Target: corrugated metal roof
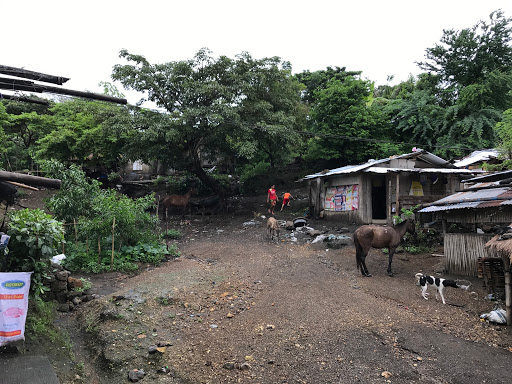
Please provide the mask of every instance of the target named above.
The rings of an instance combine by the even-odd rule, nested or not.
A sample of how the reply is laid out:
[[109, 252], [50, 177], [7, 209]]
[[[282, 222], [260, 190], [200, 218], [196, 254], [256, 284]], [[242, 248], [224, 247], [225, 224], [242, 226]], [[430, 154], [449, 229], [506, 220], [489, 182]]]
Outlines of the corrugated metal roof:
[[512, 177], [512, 170], [508, 170], [506, 171], [498, 172], [481, 176], [479, 176], [469, 179], [461, 181], [465, 183], [468, 182], [489, 182], [503, 180], [505, 175], [508, 178]]
[[[379, 164], [390, 162], [391, 160], [398, 159], [418, 158], [427, 163], [439, 167], [445, 167], [441, 169], [453, 168], [456, 172], [453, 173], [460, 173], [461, 170], [456, 168], [455, 166], [448, 161], [441, 158], [431, 153], [421, 149], [419, 149], [414, 152], [377, 160], [370, 160], [366, 163], [355, 165], [350, 165], [313, 174], [307, 175], [302, 179], [308, 179], [333, 175], [359, 172]], [[381, 171], [375, 171], [375, 173], [385, 173], [390, 171], [383, 172]], [[400, 168], [400, 171], [407, 171], [404, 169]], [[467, 173], [475, 173], [471, 171]]]
[[460, 168], [464, 167], [480, 162], [498, 158], [498, 151], [495, 149], [487, 149], [485, 150], [480, 150], [472, 152], [469, 156], [467, 156], [460, 160], [455, 161], [454, 164], [455, 166]]
[[460, 192], [446, 197], [435, 202], [431, 206], [424, 208], [419, 211], [423, 213], [428, 212], [446, 211], [456, 209], [481, 208], [496, 207], [504, 205], [512, 205], [512, 189], [504, 187], [481, 190], [472, 190]]
[[399, 168], [377, 167], [369, 167], [371, 168], [364, 169], [363, 172], [377, 173], [381, 174], [391, 172], [401, 172], [408, 173], [406, 172], [417, 173], [438, 173], [469, 174], [474, 174], [475, 172], [474, 170], [443, 168]]
[[454, 204], [439, 206], [431, 206], [424, 208], [419, 211], [421, 213], [444, 211], [455, 209], [474, 208], [476, 208], [479, 204], [479, 202], [467, 202], [469, 203], [464, 203]]

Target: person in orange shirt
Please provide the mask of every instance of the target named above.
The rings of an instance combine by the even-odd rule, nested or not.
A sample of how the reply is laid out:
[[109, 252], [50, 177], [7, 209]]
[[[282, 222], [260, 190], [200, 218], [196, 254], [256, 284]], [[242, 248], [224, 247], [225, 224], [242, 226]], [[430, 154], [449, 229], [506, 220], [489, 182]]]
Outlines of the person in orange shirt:
[[288, 206], [289, 206], [290, 199], [294, 199], [295, 200], [291, 193], [287, 192], [283, 194], [283, 199], [282, 206], [280, 211], [282, 211], [285, 205]]
[[267, 198], [267, 203], [271, 202], [270, 203], [270, 206], [268, 210], [269, 213], [273, 215], [274, 214], [274, 210], [277, 202], [279, 201], [277, 195], [275, 188], [275, 185], [272, 185], [268, 191]]

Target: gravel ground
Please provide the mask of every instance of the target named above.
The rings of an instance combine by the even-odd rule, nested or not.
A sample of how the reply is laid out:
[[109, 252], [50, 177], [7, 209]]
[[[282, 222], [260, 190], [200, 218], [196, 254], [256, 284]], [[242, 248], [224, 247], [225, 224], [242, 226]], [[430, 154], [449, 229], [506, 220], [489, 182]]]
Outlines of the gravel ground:
[[[509, 328], [480, 321], [479, 315], [493, 309], [493, 302], [486, 300], [481, 280], [474, 278], [469, 291], [447, 288], [445, 294], [447, 306], [436, 300], [432, 287], [430, 301], [423, 300], [414, 277], [415, 273], [422, 272], [449, 278], [469, 280], [460, 276], [441, 275], [443, 258], [427, 254], [413, 255], [401, 253], [396, 255], [393, 262], [394, 278], [386, 275], [387, 258], [380, 250], [371, 250], [366, 263], [374, 277], [364, 279], [356, 269], [353, 244], [339, 249], [327, 248], [324, 243], [312, 244], [299, 237], [298, 241], [293, 241], [288, 230], [282, 228], [280, 241], [268, 240], [263, 216], [267, 215], [265, 206], [256, 202], [245, 214], [229, 216], [189, 216], [185, 222], [175, 216], [169, 225], [185, 234], [178, 243], [182, 256], [155, 268], [148, 266], [144, 272], [132, 278], [119, 273], [93, 277], [94, 288], [102, 297], [81, 307], [77, 312], [60, 315], [59, 325], [69, 333], [75, 355], [73, 364], [64, 359], [52, 361], [63, 383], [126, 383], [129, 371], [139, 369], [145, 372], [142, 383], [398, 383], [506, 383], [512, 356], [512, 333]], [[340, 227], [347, 227], [350, 235], [354, 227], [345, 223], [309, 221], [310, 227], [338, 235]], [[69, 366], [78, 363], [83, 372], [77, 376], [69, 373]], [[281, 220], [292, 219], [291, 215], [281, 213], [275, 216]]]

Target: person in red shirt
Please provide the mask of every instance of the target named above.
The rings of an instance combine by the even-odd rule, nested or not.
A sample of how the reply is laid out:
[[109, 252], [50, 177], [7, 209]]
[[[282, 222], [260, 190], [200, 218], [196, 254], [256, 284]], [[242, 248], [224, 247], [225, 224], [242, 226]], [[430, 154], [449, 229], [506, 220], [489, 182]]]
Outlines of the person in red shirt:
[[272, 185], [268, 191], [267, 198], [267, 203], [271, 202], [270, 203], [270, 206], [268, 210], [269, 213], [273, 215], [274, 214], [274, 210], [277, 202], [279, 201], [277, 195], [275, 188], [275, 185]]
[[289, 206], [290, 199], [294, 199], [295, 200], [291, 193], [287, 192], [283, 194], [283, 199], [282, 206], [280, 211], [282, 211], [284, 207], [285, 206]]

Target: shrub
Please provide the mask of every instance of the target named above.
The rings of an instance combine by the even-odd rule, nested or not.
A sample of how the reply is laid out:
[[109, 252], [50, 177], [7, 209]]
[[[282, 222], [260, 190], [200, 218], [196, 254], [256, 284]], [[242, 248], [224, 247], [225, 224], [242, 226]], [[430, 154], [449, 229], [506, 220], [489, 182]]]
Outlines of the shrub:
[[33, 271], [31, 289], [36, 295], [44, 293], [48, 288], [44, 286], [43, 281], [48, 278], [48, 273], [51, 267], [50, 262], [50, 258], [58, 254], [62, 247], [64, 240], [64, 232], [62, 223], [54, 219], [43, 211], [38, 209], [33, 210], [27, 209], [9, 213], [9, 224], [8, 233], [11, 237], [9, 245], [9, 251], [6, 264], [6, 270], [14, 272], [20, 271], [27, 272]]
[[179, 230], [173, 229], [169, 229], [167, 232], [167, 233], [162, 234], [162, 237], [172, 239], [180, 239], [183, 235]]

